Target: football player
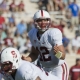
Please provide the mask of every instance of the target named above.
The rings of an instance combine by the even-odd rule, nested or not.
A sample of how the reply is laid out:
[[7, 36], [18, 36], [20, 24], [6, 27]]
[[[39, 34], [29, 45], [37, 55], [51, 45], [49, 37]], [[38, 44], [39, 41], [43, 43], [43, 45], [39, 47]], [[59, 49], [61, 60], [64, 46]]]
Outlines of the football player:
[[1, 63], [1, 71], [4, 76], [4, 79], [7, 80], [58, 80], [58, 78], [56, 78], [56, 76], [51, 75], [53, 74], [48, 73], [36, 66], [34, 64], [24, 60], [21, 60], [21, 57], [19, 51], [17, 49], [10, 47], [7, 48], [2, 50], [0, 55]]
[[58, 80], [68, 80], [68, 73], [69, 71], [67, 65], [65, 61], [65, 53], [64, 48], [62, 42], [62, 34], [60, 30], [56, 28], [51, 28], [51, 20], [50, 16], [48, 12], [44, 10], [41, 10], [37, 11], [34, 15], [33, 20], [34, 18], [34, 23], [35, 27], [30, 30], [28, 34], [29, 37], [32, 44], [32, 49], [30, 55], [27, 57], [22, 56], [22, 59], [26, 60], [31, 62], [36, 60], [39, 57], [40, 64], [42, 65], [44, 70], [50, 72], [57, 77], [58, 77]]

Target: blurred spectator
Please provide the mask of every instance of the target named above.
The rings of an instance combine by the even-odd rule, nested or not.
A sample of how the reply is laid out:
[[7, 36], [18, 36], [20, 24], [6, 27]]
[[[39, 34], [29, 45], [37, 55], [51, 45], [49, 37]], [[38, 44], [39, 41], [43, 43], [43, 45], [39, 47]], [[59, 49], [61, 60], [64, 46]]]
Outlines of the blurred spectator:
[[4, 43], [6, 47], [13, 46], [14, 42], [13, 44], [13, 38], [11, 38], [11, 34], [8, 30], [7, 32], [7, 36], [8, 37], [4, 38]]
[[71, 42], [72, 44], [72, 49], [73, 53], [77, 53], [77, 51], [80, 45], [78, 44], [80, 44], [78, 38], [78, 36], [75, 36], [75, 38], [73, 38]]
[[2, 12], [0, 10], [0, 25], [3, 25], [5, 23], [5, 19], [2, 15]]
[[79, 47], [77, 51], [77, 54], [80, 54], [80, 36], [79, 34], [78, 39], [77, 37]]
[[22, 20], [17, 26], [17, 31], [21, 36], [26, 30], [27, 32], [27, 27], [26, 23]]
[[4, 43], [3, 39], [6, 38], [5, 33], [6, 32], [4, 32], [2, 27], [0, 27], [0, 51], [5, 47], [4, 44]]
[[5, 30], [4, 30], [2, 25], [0, 25], [0, 39], [3, 43], [3, 39], [7, 37], [6, 32], [5, 34]]
[[24, 32], [21, 36], [18, 32], [15, 34], [14, 40], [15, 41], [13, 42], [18, 44], [18, 49], [22, 46], [24, 45], [27, 40], [26, 41], [26, 36], [27, 32], [26, 35]]
[[12, 14], [10, 18], [9, 16], [9, 21], [10, 25], [12, 22], [15, 26], [15, 18], [13, 14]]
[[80, 80], [80, 58], [77, 58], [76, 60], [76, 64], [72, 66], [71, 65], [70, 72], [69, 80]]
[[63, 29], [65, 26], [65, 22], [62, 20], [60, 20], [60, 24], [58, 24], [53, 21], [52, 22], [52, 27], [57, 28], [63, 33], [64, 33], [63, 30]]
[[54, 28], [58, 28], [63, 34], [63, 29], [61, 25], [53, 25]]
[[63, 4], [62, 0], [53, 0], [55, 6], [55, 10], [58, 11], [62, 10], [64, 8], [64, 4]]
[[9, 10], [13, 12], [14, 12], [16, 7], [15, 0], [12, 0], [12, 2], [9, 6]]
[[0, 5], [1, 10], [3, 11], [7, 11], [7, 4], [6, 0], [3, 0], [1, 4]]
[[48, 0], [39, 0], [38, 5], [39, 5], [39, 9], [43, 9], [47, 10]]
[[0, 43], [0, 51], [5, 48], [6, 48], [4, 44], [4, 42], [2, 43]]
[[12, 38], [14, 38], [15, 32], [16, 34], [16, 28], [17, 30], [16, 25], [13, 24], [15, 23], [10, 23], [8, 28], [7, 29], [10, 33]]
[[34, 24], [32, 19], [28, 24], [27, 22], [28, 27], [27, 28], [27, 32], [29, 32], [33, 27], [34, 29]]
[[68, 7], [70, 10], [72, 15], [71, 20], [71, 22], [74, 30], [74, 25], [75, 27], [79, 25], [79, 14], [80, 10], [78, 5], [76, 4], [76, 0], [73, 1], [75, 2], [70, 3]]
[[[19, 8], [17, 4], [14, 11], [14, 13], [20, 12], [19, 11]], [[18, 13], [18, 14], [19, 14], [20, 13]]]
[[54, 11], [54, 9], [53, 0], [48, 0], [47, 9], [48, 13], [50, 11]]
[[60, 24], [58, 25], [60, 25], [62, 29], [62, 33], [64, 34], [64, 30], [63, 30], [65, 26], [66, 28], [66, 24], [65, 20], [61, 19], [60, 20]]
[[24, 11], [24, 7], [25, 7], [23, 2], [22, 0], [18, 6], [19, 7], [19, 11]]
[[80, 54], [80, 46], [77, 51], [77, 54]]
[[30, 41], [28, 37], [27, 36], [27, 40], [24, 45], [19, 48], [20, 53], [24, 53], [25, 54], [29, 52], [29, 54], [31, 50], [31, 46], [32, 46]]
[[[13, 39], [14, 45], [16, 48], [16, 44], [18, 49], [19, 49], [21, 45], [22, 41], [20, 40], [22, 40], [21, 36], [17, 31], [14, 36], [14, 41]], [[21, 41], [21, 42], [20, 43], [20, 41]]]
[[62, 1], [66, 8], [68, 5], [68, 1], [70, 0], [62, 0]]
[[72, 31], [73, 29], [71, 21], [71, 17], [72, 17], [71, 11], [66, 9], [66, 11], [65, 16], [67, 20], [66, 21], [68, 28], [69, 29]]
[[63, 34], [63, 39], [62, 40], [65, 50], [65, 52], [70, 54], [69, 44], [70, 40], [64, 35]]

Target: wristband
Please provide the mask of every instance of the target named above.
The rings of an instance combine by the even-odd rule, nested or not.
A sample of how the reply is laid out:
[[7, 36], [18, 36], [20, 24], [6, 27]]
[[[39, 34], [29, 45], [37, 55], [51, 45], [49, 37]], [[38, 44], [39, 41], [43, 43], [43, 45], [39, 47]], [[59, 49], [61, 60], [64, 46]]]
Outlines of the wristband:
[[62, 53], [63, 52], [59, 51], [54, 55], [59, 59], [62, 57]]

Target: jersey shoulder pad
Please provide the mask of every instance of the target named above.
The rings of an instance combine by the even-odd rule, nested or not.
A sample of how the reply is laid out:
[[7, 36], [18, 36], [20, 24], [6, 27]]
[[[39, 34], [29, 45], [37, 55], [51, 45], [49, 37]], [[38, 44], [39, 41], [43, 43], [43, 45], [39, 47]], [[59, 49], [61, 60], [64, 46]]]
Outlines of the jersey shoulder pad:
[[61, 34], [61, 31], [57, 28], [49, 28], [49, 32], [52, 34]]

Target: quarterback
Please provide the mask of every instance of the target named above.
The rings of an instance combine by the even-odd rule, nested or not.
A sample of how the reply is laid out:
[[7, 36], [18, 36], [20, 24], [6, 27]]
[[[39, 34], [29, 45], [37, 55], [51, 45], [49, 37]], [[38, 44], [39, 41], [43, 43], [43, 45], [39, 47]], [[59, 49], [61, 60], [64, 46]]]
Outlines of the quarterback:
[[37, 11], [34, 15], [33, 20], [34, 18], [34, 23], [35, 27], [30, 30], [28, 34], [29, 37], [32, 44], [32, 47], [30, 55], [27, 57], [22, 56], [22, 59], [26, 60], [31, 62], [37, 60], [35, 59], [39, 58], [40, 63], [42, 66], [44, 70], [49, 72], [53, 75], [55, 75], [58, 79], [59, 80], [68, 80], [68, 73], [69, 71], [67, 65], [65, 61], [65, 52], [62, 42], [62, 34], [60, 30], [56, 28], [51, 28], [51, 20], [50, 16], [48, 12], [44, 10], [41, 10]]

